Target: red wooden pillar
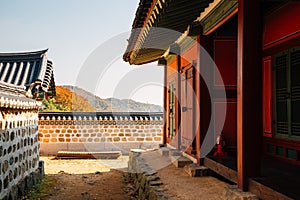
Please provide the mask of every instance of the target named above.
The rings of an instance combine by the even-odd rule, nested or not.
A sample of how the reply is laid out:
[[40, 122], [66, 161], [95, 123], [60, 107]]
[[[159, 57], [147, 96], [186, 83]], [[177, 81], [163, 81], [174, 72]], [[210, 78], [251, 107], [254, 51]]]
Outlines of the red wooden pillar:
[[175, 43], [170, 46], [170, 54], [176, 55], [176, 64], [177, 62], [176, 71], [176, 79], [175, 94], [176, 98], [175, 103], [175, 124], [176, 134], [176, 138], [175, 140], [176, 144], [175, 144], [178, 150], [181, 150], [181, 126], [181, 101], [180, 103], [181, 97], [181, 54], [181, 49], [179, 45]]
[[248, 190], [248, 179], [252, 177], [260, 176], [261, 158], [262, 134], [262, 74], [261, 59], [262, 45], [261, 41], [262, 37], [262, 29], [261, 4], [261, 0], [238, 0], [238, 61], [237, 110], [237, 125], [238, 167], [238, 187], [243, 190]]
[[174, 45], [175, 52], [177, 53], [177, 70], [176, 68], [177, 73], [177, 77], [176, 96], [177, 101], [176, 102], [176, 127], [178, 143], [178, 150], [181, 150], [181, 125], [182, 127], [181, 120], [181, 83], [181, 53], [180, 46], [176, 44], [177, 45]]
[[164, 145], [167, 143], [167, 123], [166, 125], [167, 119], [167, 105], [168, 107], [167, 98], [168, 93], [167, 76], [167, 60], [165, 58], [161, 58], [158, 62], [158, 65], [160, 65], [164, 67], [164, 82], [163, 99], [163, 106], [164, 110], [163, 119], [164, 124], [163, 127], [163, 141], [162, 141]]
[[199, 110], [200, 110], [199, 117], [200, 118], [199, 131], [196, 136], [197, 142], [196, 140], [197, 158], [199, 153], [199, 159], [201, 155], [201, 149], [200, 147], [207, 133], [208, 128], [210, 121], [211, 112], [211, 108], [210, 103], [211, 105], [209, 94], [206, 87], [210, 87], [211, 81], [210, 79], [211, 75], [211, 63], [209, 55], [211, 46], [211, 41], [210, 36], [203, 35], [202, 32], [202, 28], [201, 28], [199, 37], [197, 39], [200, 45], [199, 46], [199, 58], [197, 67], [199, 71], [199, 76], [197, 76], [199, 79], [196, 84], [200, 88], [196, 87], [195, 92], [197, 98], [199, 102], [200, 107]]
[[[200, 82], [200, 60], [201, 46], [200, 48], [201, 39], [200, 41], [201, 37], [200, 34], [203, 32], [201, 30], [200, 33], [197, 37], [198, 48], [197, 51], [198, 57], [195, 68], [194, 72], [194, 90], [196, 98], [196, 102], [194, 102], [194, 108], [198, 108], [200, 110], [194, 109], [194, 117], [195, 122], [199, 122], [199, 124], [195, 124], [194, 131], [195, 129], [195, 147], [197, 162], [197, 164], [200, 164], [201, 139], [200, 135], [200, 131], [201, 127], [200, 128], [201, 122], [200, 124], [201, 116], [201, 106], [200, 108], [201, 103]], [[198, 111], [199, 111], [199, 113], [195, 113]]]

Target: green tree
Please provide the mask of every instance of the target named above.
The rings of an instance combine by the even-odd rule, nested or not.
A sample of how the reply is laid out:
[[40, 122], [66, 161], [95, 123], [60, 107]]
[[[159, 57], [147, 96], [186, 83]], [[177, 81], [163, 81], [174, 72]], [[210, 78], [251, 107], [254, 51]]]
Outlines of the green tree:
[[55, 99], [51, 99], [47, 100], [45, 99], [42, 101], [44, 108], [41, 109], [41, 111], [46, 112], [65, 112], [70, 111], [70, 108], [64, 106], [60, 104], [55, 102]]

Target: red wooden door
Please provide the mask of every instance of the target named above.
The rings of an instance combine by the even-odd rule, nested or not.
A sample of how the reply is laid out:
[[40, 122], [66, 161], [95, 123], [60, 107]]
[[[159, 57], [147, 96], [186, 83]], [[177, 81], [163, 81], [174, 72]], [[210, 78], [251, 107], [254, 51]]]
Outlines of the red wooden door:
[[178, 97], [178, 92], [179, 88], [177, 87], [178, 85], [177, 77], [170, 77], [170, 79], [168, 85], [169, 88], [168, 93], [168, 111], [167, 132], [167, 142], [174, 147], [178, 149], [179, 149], [179, 145], [178, 144], [180, 140], [179, 138], [178, 123], [179, 110]]
[[193, 116], [193, 103], [195, 95], [194, 94], [194, 90], [193, 83], [194, 85], [193, 71], [193, 67], [189, 67], [183, 71], [181, 81], [181, 128], [180, 126], [181, 134], [181, 150], [184, 151], [190, 152], [192, 150], [191, 147], [194, 137], [194, 132], [193, 128], [194, 126], [193, 121], [194, 123]]

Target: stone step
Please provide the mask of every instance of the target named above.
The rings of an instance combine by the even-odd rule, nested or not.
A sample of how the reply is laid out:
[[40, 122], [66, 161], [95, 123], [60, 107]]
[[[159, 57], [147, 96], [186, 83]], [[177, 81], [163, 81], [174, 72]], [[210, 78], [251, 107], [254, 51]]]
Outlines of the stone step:
[[171, 162], [178, 168], [183, 168], [184, 166], [192, 164], [193, 162], [187, 158], [183, 156], [171, 156]]
[[176, 156], [174, 157], [178, 156], [182, 156], [182, 152], [176, 149], [170, 149], [169, 152], [169, 156], [170, 158]]
[[162, 147], [158, 149], [159, 154], [162, 156], [169, 156], [170, 149], [166, 147]]
[[207, 167], [203, 166], [199, 166], [198, 164], [193, 164], [195, 163], [188, 165], [184, 166], [185, 173], [186, 171], [188, 175], [189, 174], [192, 177], [196, 177], [209, 176], [211, 175], [211, 171]]
[[254, 194], [249, 192], [245, 192], [239, 189], [238, 189], [237, 185], [227, 185], [227, 187], [225, 187], [224, 195], [226, 199], [230, 199], [247, 200], [259, 200], [259, 198], [255, 195]]

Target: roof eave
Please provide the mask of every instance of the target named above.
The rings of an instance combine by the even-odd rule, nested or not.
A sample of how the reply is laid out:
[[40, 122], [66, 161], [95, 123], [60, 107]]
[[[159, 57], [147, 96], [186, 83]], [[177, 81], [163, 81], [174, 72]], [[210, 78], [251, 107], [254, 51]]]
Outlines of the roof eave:
[[[145, 20], [139, 24], [147, 24], [147, 27], [162, 28], [168, 29], [172, 31], [176, 31], [182, 34], [187, 28], [204, 10], [213, 0], [189, 1], [190, 0], [174, 1], [166, 2], [165, 0], [163, 4], [160, 0], [157, 0], [156, 3], [151, 10], [150, 17], [146, 18], [145, 17], [137, 18], [141, 16], [135, 16], [134, 25], [138, 21]], [[128, 41], [128, 45], [126, 51], [123, 56], [124, 61], [133, 64], [141, 64], [151, 62], [157, 60], [162, 56], [164, 52], [163, 51], [159, 57], [155, 54], [162, 50], [160, 49], [149, 51], [144, 51], [144, 53], [141, 53], [141, 49], [147, 49], [147, 47], [151, 46], [151, 42], [156, 42], [159, 38], [163, 40], [165, 37], [164, 35], [158, 36], [154, 34], [149, 34], [149, 28], [145, 33], [145, 27], [137, 27], [140, 28], [138, 31], [132, 30], [130, 37]], [[170, 45], [175, 42], [178, 38], [174, 38], [165, 42], [169, 43], [162, 46], [166, 48]], [[185, 12], [187, 8], [190, 12]], [[140, 49], [136, 49], [137, 46]], [[141, 57], [138, 59], [137, 56]], [[144, 21], [147, 19], [149, 21]], [[143, 57], [145, 57], [143, 61]], [[136, 61], [137, 59], [140, 61]]]

